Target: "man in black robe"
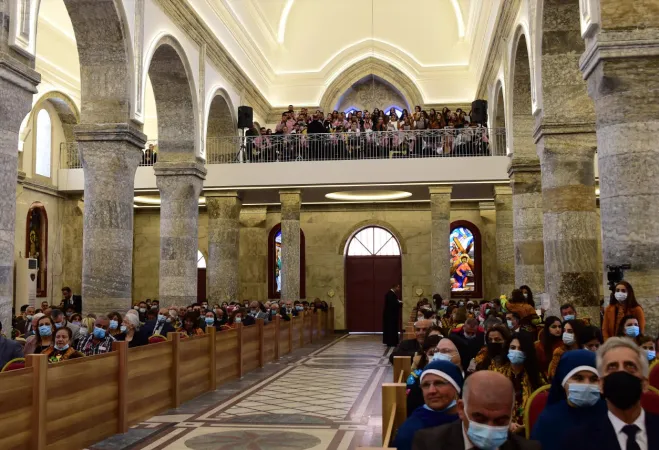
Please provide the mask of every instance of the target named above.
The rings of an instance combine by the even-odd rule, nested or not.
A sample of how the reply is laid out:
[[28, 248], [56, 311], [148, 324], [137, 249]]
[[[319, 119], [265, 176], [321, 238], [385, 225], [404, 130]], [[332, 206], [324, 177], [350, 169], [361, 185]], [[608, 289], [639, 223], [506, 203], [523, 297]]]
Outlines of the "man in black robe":
[[402, 302], [399, 298], [400, 290], [400, 284], [396, 283], [385, 296], [385, 302], [383, 314], [383, 343], [390, 347], [394, 347], [398, 345], [400, 328], [400, 315], [402, 306]]

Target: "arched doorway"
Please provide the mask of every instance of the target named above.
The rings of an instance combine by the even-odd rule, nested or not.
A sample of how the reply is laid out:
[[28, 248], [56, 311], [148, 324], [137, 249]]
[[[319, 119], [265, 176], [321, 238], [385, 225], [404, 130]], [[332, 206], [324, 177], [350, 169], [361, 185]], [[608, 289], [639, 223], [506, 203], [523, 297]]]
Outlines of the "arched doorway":
[[394, 283], [400, 283], [402, 278], [402, 266], [400, 245], [392, 233], [381, 227], [371, 226], [360, 230], [350, 239], [346, 247], [345, 268], [346, 311], [347, 327], [350, 332], [382, 332], [382, 318], [385, 295]]
[[198, 249], [197, 260], [197, 270], [198, 274], [197, 281], [197, 301], [200, 302], [206, 299], [206, 260], [203, 253]]

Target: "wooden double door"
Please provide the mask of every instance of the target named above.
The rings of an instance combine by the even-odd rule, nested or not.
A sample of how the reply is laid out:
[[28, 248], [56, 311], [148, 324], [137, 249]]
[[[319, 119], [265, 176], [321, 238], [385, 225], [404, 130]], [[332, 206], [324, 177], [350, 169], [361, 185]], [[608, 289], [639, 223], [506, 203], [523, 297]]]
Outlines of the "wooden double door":
[[345, 262], [346, 311], [348, 332], [382, 332], [383, 328], [384, 297], [395, 283], [400, 283], [402, 278], [402, 265], [400, 256], [347, 256]]

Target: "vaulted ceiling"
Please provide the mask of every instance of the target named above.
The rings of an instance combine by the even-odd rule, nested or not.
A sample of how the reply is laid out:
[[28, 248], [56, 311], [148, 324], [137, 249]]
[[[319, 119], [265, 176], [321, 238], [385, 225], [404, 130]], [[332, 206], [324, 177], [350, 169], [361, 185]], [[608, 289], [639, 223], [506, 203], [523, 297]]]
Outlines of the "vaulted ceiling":
[[234, 47], [233, 56], [239, 61], [249, 61], [268, 82], [268, 86], [259, 86], [273, 105], [302, 104], [318, 104], [325, 87], [349, 67], [369, 57], [376, 57], [394, 66], [414, 82], [422, 93], [426, 103], [473, 101], [480, 71], [486, 55], [501, 0], [360, 0], [188, 0], [193, 7], [210, 6], [218, 18], [230, 29], [246, 59]]

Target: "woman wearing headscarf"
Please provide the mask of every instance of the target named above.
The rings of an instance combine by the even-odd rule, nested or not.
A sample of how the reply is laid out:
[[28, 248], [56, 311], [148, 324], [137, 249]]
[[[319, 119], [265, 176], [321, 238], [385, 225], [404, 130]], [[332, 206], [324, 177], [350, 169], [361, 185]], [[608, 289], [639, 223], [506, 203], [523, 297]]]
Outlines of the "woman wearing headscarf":
[[464, 380], [461, 368], [449, 361], [443, 360], [434, 360], [426, 366], [420, 377], [420, 384], [425, 404], [417, 408], [413, 412], [397, 431], [393, 446], [398, 450], [412, 450], [412, 443], [416, 432], [422, 429], [439, 426], [459, 420], [457, 413], [457, 401], [460, 397]]
[[585, 425], [591, 420], [608, 420], [606, 416], [607, 412], [606, 402], [600, 397], [599, 379], [596, 367], [596, 354], [590, 350], [580, 349], [567, 352], [561, 357], [550, 389], [547, 403], [534, 426], [530, 438], [540, 442], [543, 449], [556, 449], [560, 448], [561, 439], [573, 429]]

